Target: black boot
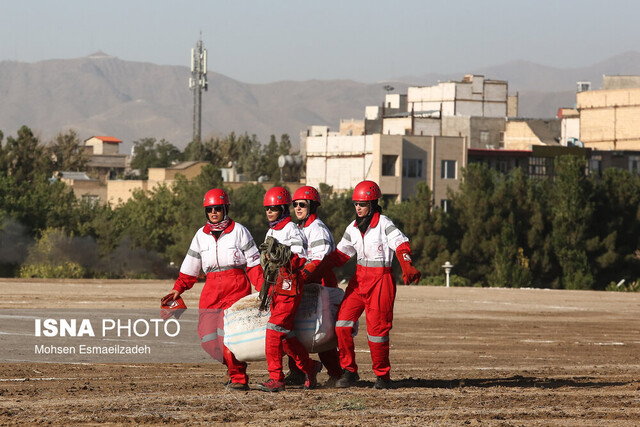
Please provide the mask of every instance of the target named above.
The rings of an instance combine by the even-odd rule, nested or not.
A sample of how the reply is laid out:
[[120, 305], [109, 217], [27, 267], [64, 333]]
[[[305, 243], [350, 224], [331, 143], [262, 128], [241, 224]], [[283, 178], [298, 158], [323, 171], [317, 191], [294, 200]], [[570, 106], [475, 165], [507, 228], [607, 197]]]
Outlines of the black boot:
[[359, 375], [357, 373], [349, 371], [345, 368], [340, 379], [336, 381], [335, 386], [337, 388], [347, 388], [352, 386], [356, 384], [359, 379]]

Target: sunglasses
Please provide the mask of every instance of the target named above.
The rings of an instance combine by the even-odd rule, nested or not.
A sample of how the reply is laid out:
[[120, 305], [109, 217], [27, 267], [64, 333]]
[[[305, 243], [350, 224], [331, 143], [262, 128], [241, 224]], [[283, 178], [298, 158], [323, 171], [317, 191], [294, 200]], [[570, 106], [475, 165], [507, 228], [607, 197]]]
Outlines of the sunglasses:
[[309, 206], [307, 203], [303, 202], [293, 202], [292, 204], [294, 208], [298, 207], [303, 208], [305, 208]]
[[370, 206], [370, 202], [355, 202], [353, 203], [355, 207], [368, 207]]
[[205, 209], [207, 213], [211, 213], [213, 211], [218, 212], [222, 212], [224, 209], [224, 207], [220, 205], [216, 205], [218, 206], [210, 206], [205, 208]]
[[271, 206], [265, 206], [264, 208], [265, 212], [270, 211], [278, 211], [280, 210], [279, 206], [273, 205]]

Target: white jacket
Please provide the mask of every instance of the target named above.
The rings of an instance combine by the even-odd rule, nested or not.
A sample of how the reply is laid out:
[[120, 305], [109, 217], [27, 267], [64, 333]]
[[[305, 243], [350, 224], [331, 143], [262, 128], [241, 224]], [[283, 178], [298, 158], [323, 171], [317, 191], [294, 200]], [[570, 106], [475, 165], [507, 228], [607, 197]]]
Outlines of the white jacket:
[[301, 228], [304, 233], [308, 243], [308, 258], [310, 261], [315, 260], [322, 260], [324, 257], [335, 249], [335, 243], [332, 235], [327, 226], [319, 218], [315, 217], [311, 223]]
[[269, 228], [266, 235], [265, 239], [270, 236], [274, 237], [278, 242], [284, 245], [289, 246], [292, 254], [295, 254], [302, 258], [307, 258], [307, 240], [304, 234], [297, 225], [293, 223], [289, 216], [289, 221], [286, 221], [284, 225], [279, 224], [274, 228]]
[[410, 240], [397, 228], [389, 218], [383, 215], [379, 215], [376, 222], [376, 215], [372, 220], [370, 225], [363, 237], [357, 225], [355, 220], [348, 225], [342, 238], [336, 247], [339, 251], [350, 257], [357, 255], [357, 264], [366, 267], [391, 267], [394, 253], [398, 246]]
[[236, 268], [244, 269], [258, 265], [260, 260], [260, 254], [253, 238], [248, 230], [240, 224], [234, 222], [233, 229], [223, 232], [217, 241], [213, 236], [204, 232], [202, 227], [197, 231], [181, 266], [180, 272], [190, 276], [198, 276], [201, 269], [206, 273], [223, 271]]

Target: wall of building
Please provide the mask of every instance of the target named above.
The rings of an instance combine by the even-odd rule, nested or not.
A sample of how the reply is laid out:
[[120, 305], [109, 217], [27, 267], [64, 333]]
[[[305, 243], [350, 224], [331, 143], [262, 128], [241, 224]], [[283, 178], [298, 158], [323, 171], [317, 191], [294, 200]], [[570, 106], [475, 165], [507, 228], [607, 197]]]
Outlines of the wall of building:
[[640, 148], [640, 88], [588, 91], [577, 93], [577, 107], [580, 112], [580, 140], [588, 147], [603, 150], [632, 150]]
[[[399, 135], [385, 135], [375, 134], [373, 140], [373, 155], [370, 178], [379, 184], [383, 195], [394, 197], [398, 201], [400, 200], [402, 189], [401, 169], [402, 165], [403, 141], [403, 136]], [[395, 158], [394, 162], [394, 166], [392, 174], [383, 174], [383, 164], [385, 158]]]
[[148, 182], [143, 180], [109, 180], [107, 183], [107, 202], [114, 206], [124, 203], [131, 198], [134, 190], [139, 189], [145, 191], [148, 189]]
[[69, 180], [63, 179], [61, 180], [71, 187], [72, 187], [74, 194], [77, 199], [89, 198], [95, 200], [99, 203], [104, 203], [107, 199], [107, 185], [99, 181]]
[[441, 133], [441, 122], [439, 118], [421, 117], [414, 117], [414, 126], [413, 135], [422, 136], [439, 136]]
[[508, 95], [507, 98], [507, 117], [518, 117], [518, 112], [519, 96], [520, 95], [517, 94], [513, 95]]
[[382, 126], [382, 134], [387, 135], [406, 135], [411, 133], [412, 125], [412, 119], [409, 115], [408, 117], [398, 117], [384, 118]]
[[569, 138], [577, 140], [581, 139], [580, 138], [580, 117], [569, 116], [561, 118], [561, 139], [560, 143], [566, 146]]
[[306, 184], [316, 187], [321, 183], [333, 186], [335, 191], [343, 191], [352, 188], [359, 182], [370, 177], [373, 160], [373, 153], [374, 135], [356, 135], [352, 136], [338, 135], [329, 135], [321, 137], [308, 137], [306, 141]]
[[[442, 137], [433, 137], [428, 148], [427, 175], [427, 183], [432, 190], [435, 206], [439, 207], [442, 200], [448, 199], [448, 191], [458, 192], [461, 180], [461, 168], [466, 167], [467, 161], [467, 144], [465, 138], [457, 137]], [[442, 179], [442, 161], [455, 161], [456, 174], [454, 179]]]
[[617, 75], [613, 76], [603, 75], [603, 89], [608, 90], [623, 89], [636, 88], [640, 87], [640, 76], [630, 75], [625, 76]]
[[154, 181], [162, 181], [166, 179], [167, 178], [166, 169], [167, 168], [149, 168], [148, 171], [148, 179]]
[[[426, 182], [427, 178], [427, 162], [430, 157], [428, 151], [432, 137], [415, 137], [409, 136], [404, 138], [403, 137], [402, 152], [401, 183], [402, 186], [401, 199], [406, 199], [416, 194], [417, 183]], [[421, 160], [421, 166], [419, 176], [415, 177], [407, 177], [404, 169], [405, 161], [417, 161]]]
[[504, 148], [508, 150], [531, 150], [531, 147], [535, 145], [541, 145], [542, 143], [536, 134], [532, 130], [529, 125], [525, 120], [515, 120], [517, 121], [507, 120], [504, 136]]
[[341, 119], [340, 124], [339, 133], [342, 135], [364, 135], [365, 125], [364, 120], [348, 119]]

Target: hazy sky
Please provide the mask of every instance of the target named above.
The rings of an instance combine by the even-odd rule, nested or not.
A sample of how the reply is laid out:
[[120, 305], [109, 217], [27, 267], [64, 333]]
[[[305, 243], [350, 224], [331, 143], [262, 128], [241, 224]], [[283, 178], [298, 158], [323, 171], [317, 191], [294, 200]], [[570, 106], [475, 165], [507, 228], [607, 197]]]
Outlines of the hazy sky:
[[638, 28], [640, 2], [636, 0], [501, 0], [326, 0], [318, 1], [296, 0], [188, 0], [6, 0], [0, 7], [0, 60], [32, 62], [49, 59], [83, 57], [100, 50], [125, 60], [188, 66], [190, 51], [201, 35], [208, 52], [208, 69], [247, 83], [261, 83], [281, 80], [348, 79], [369, 82], [401, 76], [434, 73], [467, 72], [475, 68], [500, 64], [519, 59], [562, 68], [587, 66], [628, 50], [640, 50], [640, 32]]

